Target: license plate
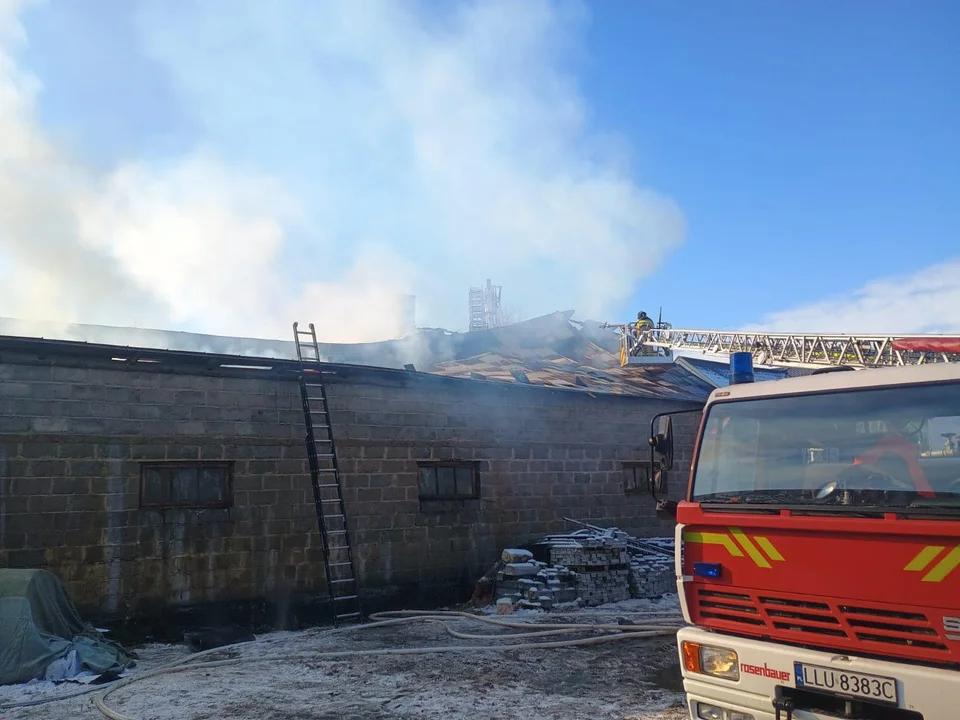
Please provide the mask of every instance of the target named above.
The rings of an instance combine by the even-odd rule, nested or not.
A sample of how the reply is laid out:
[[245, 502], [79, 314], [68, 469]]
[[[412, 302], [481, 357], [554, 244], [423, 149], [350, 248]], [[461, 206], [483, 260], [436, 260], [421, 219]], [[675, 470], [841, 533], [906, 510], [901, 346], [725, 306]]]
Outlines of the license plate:
[[895, 706], [899, 705], [898, 686], [895, 678], [852, 672], [810, 664], [794, 662], [796, 687], [821, 691], [832, 694], [871, 700]]

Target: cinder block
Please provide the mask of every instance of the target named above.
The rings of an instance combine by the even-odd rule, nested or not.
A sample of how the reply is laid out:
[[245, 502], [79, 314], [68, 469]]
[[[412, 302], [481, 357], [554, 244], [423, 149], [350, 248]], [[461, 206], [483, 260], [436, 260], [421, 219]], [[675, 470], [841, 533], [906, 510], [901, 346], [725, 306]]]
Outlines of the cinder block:
[[200, 460], [201, 447], [197, 444], [190, 443], [186, 444], [167, 444], [165, 447], [165, 458], [169, 460]]

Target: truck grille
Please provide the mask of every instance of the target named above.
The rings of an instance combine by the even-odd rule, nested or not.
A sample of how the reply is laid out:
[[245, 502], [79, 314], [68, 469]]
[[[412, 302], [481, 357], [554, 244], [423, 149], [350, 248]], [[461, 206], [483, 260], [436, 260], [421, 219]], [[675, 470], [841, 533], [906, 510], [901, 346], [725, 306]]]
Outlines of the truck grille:
[[766, 592], [724, 591], [696, 588], [695, 620], [699, 619], [704, 626], [777, 639], [800, 644], [851, 649], [921, 660], [955, 661], [944, 638], [926, 614], [912, 610], [873, 607], [859, 602], [855, 605], [836, 601], [804, 598]]

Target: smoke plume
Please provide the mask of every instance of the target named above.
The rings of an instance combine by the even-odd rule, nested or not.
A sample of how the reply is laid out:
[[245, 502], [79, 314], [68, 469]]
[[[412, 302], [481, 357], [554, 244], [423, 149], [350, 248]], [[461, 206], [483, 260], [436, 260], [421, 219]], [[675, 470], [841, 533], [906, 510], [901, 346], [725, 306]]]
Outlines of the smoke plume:
[[[526, 317], [569, 308], [589, 317], [610, 317], [683, 238], [683, 216], [670, 200], [637, 185], [625, 170], [629, 159], [602, 149], [623, 146], [597, 132], [568, 66], [580, 50], [576, 41], [589, 17], [578, 2], [492, 0], [433, 4], [379, 0], [291, 0], [271, 9], [258, 0], [147, 0], [108, 7], [133, 28], [133, 42], [114, 42], [117, 24], [103, 22], [107, 5], [0, 1], [0, 316], [194, 331], [225, 335], [287, 339], [291, 321], [314, 322], [323, 341], [374, 341], [399, 334], [402, 293], [417, 294], [418, 325], [464, 329], [467, 319], [467, 288], [489, 277], [504, 287], [504, 301]], [[44, 68], [69, 68], [79, 36], [99, 48], [76, 92], [93, 97], [117, 68], [147, 68], [99, 112], [125, 121], [139, 142], [118, 151], [77, 124], [68, 143], [44, 121], [45, 78], [32, 75], [28, 59], [42, 58]], [[44, 13], [64, 13], [62, 37], [45, 34], [42, 45], [29, 45], [29, 28]], [[162, 86], [172, 106], [136, 107]], [[151, 115], [153, 125], [137, 134], [133, 116]]]

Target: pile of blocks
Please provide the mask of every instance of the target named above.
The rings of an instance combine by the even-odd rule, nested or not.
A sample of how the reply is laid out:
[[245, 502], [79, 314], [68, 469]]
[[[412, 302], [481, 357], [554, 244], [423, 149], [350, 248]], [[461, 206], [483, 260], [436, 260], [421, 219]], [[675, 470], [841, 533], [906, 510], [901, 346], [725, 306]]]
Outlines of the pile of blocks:
[[648, 538], [639, 540], [615, 528], [591, 528], [573, 533], [546, 537], [532, 546], [538, 555], [548, 561], [534, 559], [534, 552], [524, 549], [505, 549], [497, 564], [486, 577], [493, 582], [498, 612], [512, 612], [515, 608], [549, 610], [568, 603], [593, 606], [636, 598], [655, 598], [675, 592], [672, 538]]
[[534, 560], [531, 551], [519, 549], [504, 549], [500, 562], [501, 567], [496, 574], [496, 585], [498, 598], [508, 598], [511, 605], [527, 608], [551, 609], [555, 604], [569, 603], [577, 600], [576, 575], [563, 568], [550, 567], [547, 563]]
[[676, 592], [676, 587], [674, 573], [674, 563], [672, 558], [656, 555], [651, 555], [641, 559], [636, 557], [631, 560], [629, 579], [631, 597], [640, 598], [654, 598]]
[[575, 572], [577, 595], [587, 606], [598, 605], [630, 599], [630, 556], [623, 538], [607, 537], [583, 537], [569, 539], [565, 537], [544, 539], [550, 547], [551, 565]]

